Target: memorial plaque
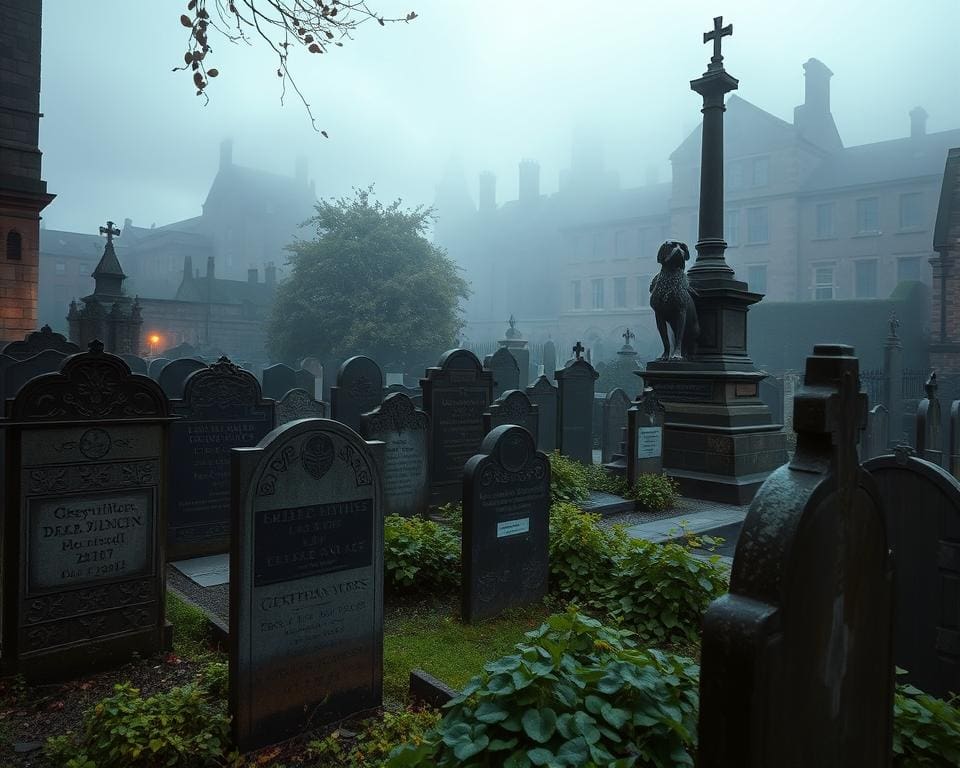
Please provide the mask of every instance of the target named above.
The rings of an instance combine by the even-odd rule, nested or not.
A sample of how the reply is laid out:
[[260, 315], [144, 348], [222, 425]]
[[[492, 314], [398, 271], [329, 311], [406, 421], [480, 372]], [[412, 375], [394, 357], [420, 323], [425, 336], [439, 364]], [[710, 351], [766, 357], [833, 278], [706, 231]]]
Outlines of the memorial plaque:
[[557, 441], [558, 395], [557, 389], [550, 381], [546, 375], [540, 375], [532, 386], [526, 388], [526, 393], [531, 402], [538, 407], [538, 422], [537, 445], [538, 449], [548, 454], [557, 448]]
[[275, 414], [275, 427], [303, 418], [326, 418], [328, 414], [327, 403], [315, 400], [313, 396], [303, 389], [297, 388], [289, 391], [276, 403]]
[[479, 453], [469, 460], [463, 473], [462, 600], [462, 619], [468, 623], [496, 616], [509, 608], [538, 602], [547, 594], [549, 565], [550, 464], [546, 455], [536, 450], [534, 439], [526, 429], [513, 425], [504, 425], [496, 428], [485, 437]]
[[614, 455], [618, 452], [622, 438], [623, 430], [627, 425], [627, 412], [631, 404], [630, 398], [622, 388], [617, 387], [608, 392], [601, 403], [601, 416], [600, 420], [601, 434], [601, 463], [605, 464], [611, 461]]
[[30, 679], [55, 679], [87, 674], [92, 668], [125, 661], [133, 651], [147, 657], [162, 648], [165, 591], [163, 539], [168, 402], [157, 384], [145, 376], [132, 375], [122, 359], [103, 352], [103, 345], [95, 340], [87, 353], [73, 355], [64, 362], [61, 371], [30, 379], [10, 403], [6, 434], [5, 508], [22, 512], [5, 518], [3, 649], [7, 664]]
[[527, 394], [519, 390], [511, 390], [504, 393], [490, 405], [488, 412], [484, 414], [484, 432], [488, 433], [497, 427], [506, 424], [513, 424], [525, 428], [537, 441], [539, 420], [539, 407], [531, 401]]
[[169, 494], [167, 538], [168, 557], [172, 560], [229, 552], [230, 539], [230, 452], [231, 448], [255, 446], [274, 426], [274, 403], [262, 397], [259, 384], [254, 376], [222, 356], [219, 361], [194, 373], [187, 379], [183, 400], [172, 402], [173, 414], [180, 417], [170, 428], [170, 470], [171, 486]]
[[381, 403], [383, 388], [383, 376], [379, 365], [367, 356], [355, 356], [346, 360], [338, 370], [336, 386], [331, 388], [330, 399], [332, 418], [359, 432], [361, 428], [361, 415], [378, 407]]
[[426, 377], [421, 380], [424, 408], [431, 419], [431, 502], [438, 504], [460, 501], [464, 465], [479, 449], [484, 437], [483, 416], [491, 401], [492, 380], [490, 372], [484, 370], [473, 353], [464, 349], [454, 349], [442, 354], [437, 367], [426, 369]]
[[206, 364], [193, 358], [179, 358], [170, 361], [162, 369], [157, 380], [166, 395], [170, 399], [179, 399], [183, 397], [185, 384], [188, 377], [196, 371], [206, 368]]
[[361, 433], [369, 440], [384, 442], [383, 493], [384, 515], [395, 514], [411, 516], [425, 512], [429, 501], [429, 448], [430, 420], [425, 412], [415, 407], [411, 398], [401, 393], [394, 393], [387, 396], [379, 407], [362, 416]]
[[558, 448], [563, 455], [588, 465], [593, 463], [593, 423], [594, 391], [595, 382], [599, 375], [590, 363], [580, 357], [573, 360], [564, 368], [555, 373], [558, 384]]
[[279, 400], [290, 390], [298, 387], [296, 371], [286, 364], [279, 363], [264, 368], [262, 372], [262, 391], [264, 397]]
[[159, 357], [152, 360], [148, 366], [148, 376], [155, 381], [158, 381], [162, 370], [171, 360], [168, 358]]
[[665, 409], [651, 387], [645, 387], [627, 413], [627, 443], [626, 450], [628, 486], [632, 487], [636, 484], [641, 474], [661, 474], [663, 470], [663, 426], [665, 419]]
[[331, 420], [306, 420], [288, 424], [271, 432], [255, 447], [232, 451], [232, 501], [234, 533], [230, 563], [230, 704], [234, 742], [242, 752], [287, 739], [307, 728], [315, 728], [382, 705], [383, 571], [383, 519], [378, 444], [364, 442], [351, 429]]
[[0, 352], [5, 355], [21, 360], [27, 359], [47, 350], [55, 350], [66, 356], [81, 352], [80, 346], [67, 340], [65, 336], [54, 332], [49, 325], [44, 325], [40, 330], [30, 333], [21, 341], [14, 341], [5, 345]]
[[493, 354], [488, 356], [484, 362], [484, 368], [491, 372], [493, 384], [493, 397], [498, 398], [506, 391], [518, 390], [520, 377], [519, 367], [516, 359], [506, 347], [500, 347]]

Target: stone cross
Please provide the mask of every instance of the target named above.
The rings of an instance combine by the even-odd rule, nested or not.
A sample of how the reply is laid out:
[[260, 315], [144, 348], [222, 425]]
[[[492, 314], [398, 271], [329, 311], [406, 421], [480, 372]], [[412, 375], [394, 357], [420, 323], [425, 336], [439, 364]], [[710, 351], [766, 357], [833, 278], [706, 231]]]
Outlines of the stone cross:
[[718, 65], [722, 62], [721, 45], [722, 36], [732, 36], [733, 29], [732, 24], [728, 24], [726, 27], [722, 27], [722, 16], [714, 17], [714, 30], [704, 33], [704, 44], [713, 40], [713, 54], [711, 62]]
[[632, 340], [637, 337], [635, 335], [628, 327], [622, 336], [625, 340], [625, 345], [629, 346]]
[[581, 359], [582, 355], [585, 350], [583, 346], [581, 341], [578, 341], [572, 350], [574, 353], [577, 360]]
[[106, 227], [99, 227], [99, 233], [107, 236], [107, 243], [111, 244], [114, 236], [119, 237], [121, 233], [120, 229], [116, 229], [113, 221], [108, 221]]

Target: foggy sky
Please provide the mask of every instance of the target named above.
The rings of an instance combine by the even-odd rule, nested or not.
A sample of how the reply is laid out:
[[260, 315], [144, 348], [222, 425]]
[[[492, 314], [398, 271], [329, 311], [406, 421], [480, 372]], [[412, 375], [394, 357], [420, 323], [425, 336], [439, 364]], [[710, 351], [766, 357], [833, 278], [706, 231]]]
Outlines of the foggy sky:
[[573, 126], [586, 123], [602, 140], [607, 167], [618, 170], [623, 187], [642, 184], [652, 163], [663, 181], [670, 180], [668, 155], [699, 121], [700, 99], [688, 86], [707, 67], [711, 49], [700, 42], [717, 12], [734, 25], [734, 37], [724, 39], [725, 66], [740, 82], [738, 95], [788, 121], [803, 98], [803, 62], [815, 56], [832, 69], [832, 110], [846, 146], [909, 135], [909, 109], [921, 104], [929, 113], [928, 132], [960, 127], [960, 65], [953, 53], [960, 24], [960, 0], [810, 0], [804, 4], [771, 0], [574, 2], [567, 0], [369, 0], [384, 15], [420, 14], [411, 24], [365, 24], [345, 47], [320, 56], [298, 51], [290, 57], [294, 73], [328, 139], [313, 131], [302, 105], [291, 92], [282, 107], [274, 57], [264, 46], [234, 45], [212, 36], [213, 64], [222, 74], [210, 84], [210, 105], [195, 95], [187, 73], [171, 71], [186, 50], [187, 30], [178, 22], [186, 0], [44, 0], [40, 147], [43, 152], [43, 175], [57, 199], [43, 212], [46, 227], [94, 233], [106, 219], [160, 225], [197, 215], [217, 168], [219, 140], [233, 137], [235, 162], [292, 176], [297, 153], [307, 154], [318, 197], [349, 194], [351, 187], [375, 183], [381, 198], [428, 204], [451, 156], [460, 158], [474, 200], [479, 170], [496, 172], [498, 203], [517, 197], [517, 161], [528, 156], [541, 162], [541, 192], [555, 192], [560, 171], [568, 165]]

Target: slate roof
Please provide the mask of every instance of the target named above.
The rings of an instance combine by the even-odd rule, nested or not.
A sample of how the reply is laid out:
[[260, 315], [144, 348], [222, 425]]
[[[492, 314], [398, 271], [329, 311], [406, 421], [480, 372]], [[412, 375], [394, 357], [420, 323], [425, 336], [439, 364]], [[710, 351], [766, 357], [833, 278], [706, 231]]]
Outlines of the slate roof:
[[220, 167], [204, 202], [204, 207], [214, 200], [219, 204], [240, 208], [250, 207], [260, 209], [267, 201], [279, 205], [288, 204], [298, 210], [304, 206], [305, 201], [313, 201], [313, 196], [308, 187], [294, 177], [280, 175], [257, 169], [231, 164]]
[[94, 277], [101, 276], [113, 276], [126, 277], [116, 254], [114, 246], [111, 241], [107, 241], [100, 260], [93, 273]]
[[211, 280], [204, 276], [183, 280], [176, 294], [175, 300], [198, 302], [206, 302], [226, 304], [239, 304], [248, 302], [253, 305], [260, 306], [266, 306], [272, 302], [273, 288], [263, 282], [252, 283], [247, 281], [232, 280], [215, 278]]
[[934, 232], [934, 250], [955, 250], [960, 248], [960, 147], [950, 148], [947, 155], [939, 205]]

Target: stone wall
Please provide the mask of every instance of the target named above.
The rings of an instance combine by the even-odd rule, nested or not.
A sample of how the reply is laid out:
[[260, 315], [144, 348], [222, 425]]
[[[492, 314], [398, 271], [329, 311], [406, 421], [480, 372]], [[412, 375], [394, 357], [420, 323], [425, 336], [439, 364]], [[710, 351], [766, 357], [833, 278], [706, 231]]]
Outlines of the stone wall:
[[170, 300], [140, 298], [143, 319], [142, 332], [142, 354], [150, 353], [149, 338], [153, 335], [161, 336], [160, 348], [168, 348], [185, 341], [205, 349], [219, 350], [236, 360], [265, 360], [267, 314], [265, 310], [238, 304], [211, 304]]

